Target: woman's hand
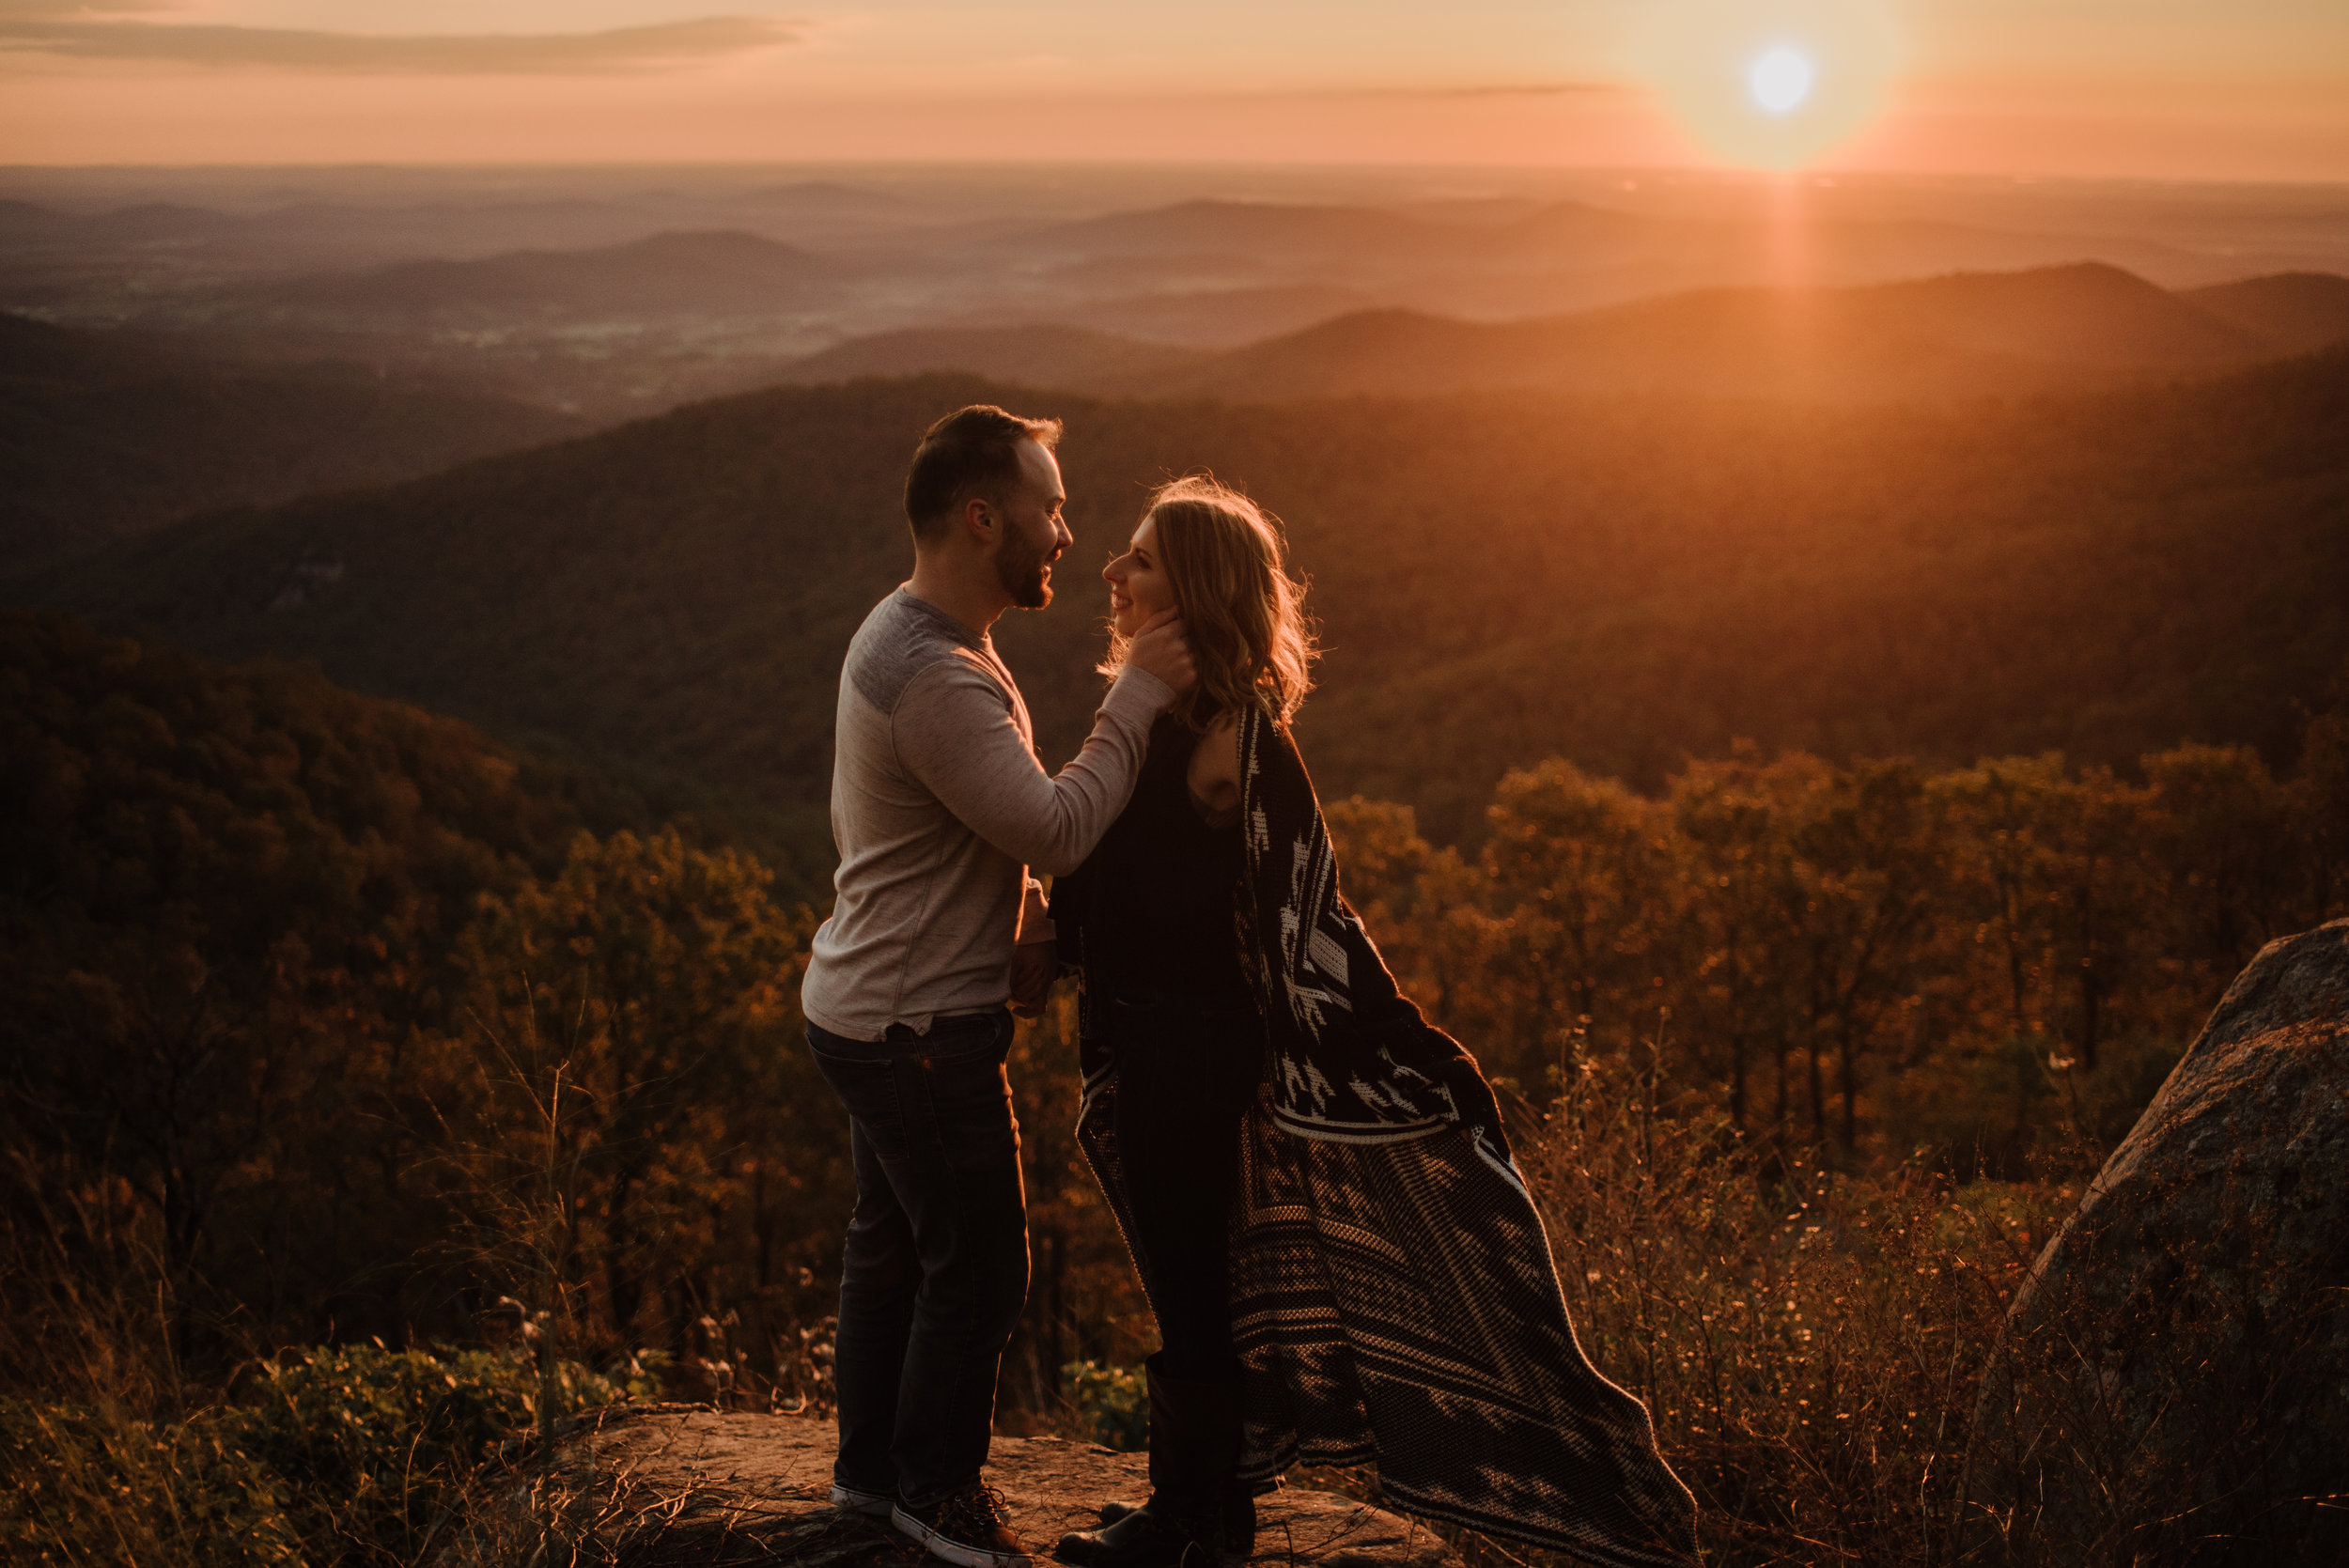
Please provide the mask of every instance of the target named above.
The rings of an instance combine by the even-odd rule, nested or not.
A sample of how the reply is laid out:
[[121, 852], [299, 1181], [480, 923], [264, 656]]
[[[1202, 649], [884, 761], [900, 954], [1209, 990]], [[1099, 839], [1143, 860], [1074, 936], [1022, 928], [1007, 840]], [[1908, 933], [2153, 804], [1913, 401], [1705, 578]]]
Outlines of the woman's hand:
[[1010, 996], [1007, 1005], [1016, 1017], [1032, 1019], [1039, 1016], [1046, 997], [1061, 968], [1055, 944], [1050, 940], [1045, 940], [1016, 946], [1010, 970]]

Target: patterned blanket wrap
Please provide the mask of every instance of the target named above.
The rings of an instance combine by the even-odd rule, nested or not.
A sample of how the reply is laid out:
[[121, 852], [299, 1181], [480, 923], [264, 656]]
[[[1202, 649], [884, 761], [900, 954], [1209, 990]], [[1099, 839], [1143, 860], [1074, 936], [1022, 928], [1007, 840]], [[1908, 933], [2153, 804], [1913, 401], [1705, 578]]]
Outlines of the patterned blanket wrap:
[[[1284, 728], [1252, 709], [1239, 724], [1245, 876], [1237, 911], [1244, 959], [1253, 973], [1267, 1031], [1266, 1074], [1241, 1136], [1242, 1173], [1232, 1221], [1232, 1306], [1249, 1410], [1244, 1477], [1268, 1484], [1292, 1464], [1376, 1465], [1383, 1496], [1400, 1509], [1617, 1568], [1695, 1563], [1694, 1499], [1660, 1457], [1646, 1407], [1590, 1364], [1568, 1319], [1544, 1226], [1510, 1151], [1494, 1096], [1470, 1055], [1405, 1000], [1360, 921], [1340, 897], [1331, 846], [1308, 774]], [[1132, 1234], [1114, 1136], [1115, 1072], [1106, 1051], [1088, 1040], [1080, 1141], [1129, 1238]]]

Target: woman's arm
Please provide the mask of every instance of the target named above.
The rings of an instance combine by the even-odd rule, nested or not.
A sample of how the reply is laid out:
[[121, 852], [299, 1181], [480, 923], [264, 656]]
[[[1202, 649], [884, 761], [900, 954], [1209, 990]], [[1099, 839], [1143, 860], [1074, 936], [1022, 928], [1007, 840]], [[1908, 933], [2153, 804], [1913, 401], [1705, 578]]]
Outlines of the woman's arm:
[[1187, 771], [1187, 784], [1194, 806], [1211, 823], [1221, 824], [1231, 819], [1240, 801], [1237, 712], [1226, 712], [1213, 720], [1194, 749]]

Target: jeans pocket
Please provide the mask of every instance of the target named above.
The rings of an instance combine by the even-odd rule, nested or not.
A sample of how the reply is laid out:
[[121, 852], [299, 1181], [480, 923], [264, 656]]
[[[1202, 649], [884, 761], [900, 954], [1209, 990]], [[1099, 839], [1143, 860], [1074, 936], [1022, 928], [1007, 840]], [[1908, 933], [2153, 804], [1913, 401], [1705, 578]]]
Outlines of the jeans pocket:
[[894, 1063], [884, 1057], [850, 1056], [825, 1049], [811, 1037], [811, 1054], [821, 1075], [879, 1155], [887, 1159], [903, 1154], [908, 1140]]
[[974, 1043], [941, 1042], [950, 1048], [908, 1058], [901, 1068], [907, 1075], [906, 1094], [920, 1093], [926, 1100], [942, 1158], [957, 1171], [980, 1171], [1002, 1166], [1007, 1157], [1016, 1163], [1019, 1139], [1005, 1064], [1011, 1032], [1007, 1015], [1001, 1028]]

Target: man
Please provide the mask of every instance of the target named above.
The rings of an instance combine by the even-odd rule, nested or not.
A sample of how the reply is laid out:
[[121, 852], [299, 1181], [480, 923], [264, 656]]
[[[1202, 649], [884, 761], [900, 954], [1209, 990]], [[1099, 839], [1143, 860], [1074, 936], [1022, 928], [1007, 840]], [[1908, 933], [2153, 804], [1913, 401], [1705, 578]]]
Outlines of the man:
[[1026, 873], [1073, 871], [1127, 803], [1155, 721], [1193, 682], [1190, 655], [1170, 613], [1137, 635], [1079, 756], [1049, 777], [1034, 753], [1030, 716], [988, 632], [1004, 611], [1050, 603], [1051, 565], [1073, 539], [1060, 515], [1066, 493], [1053, 454], [1061, 426], [973, 405], [934, 424], [914, 456], [905, 489], [917, 562], [911, 579], [872, 611], [851, 643], [840, 682], [832, 812], [839, 860], [834, 912], [815, 936], [801, 996], [814, 1057], [849, 1113], [858, 1200], [846, 1240], [836, 1358], [840, 1435], [832, 1503], [894, 1523], [936, 1556], [967, 1568], [1027, 1568], [1029, 1560], [980, 1475], [988, 1451], [998, 1365], [1027, 1293], [1028, 1257], [1018, 1135], [1004, 1068], [1015, 1010], [1033, 1016], [1058, 970], [1040, 884]]

